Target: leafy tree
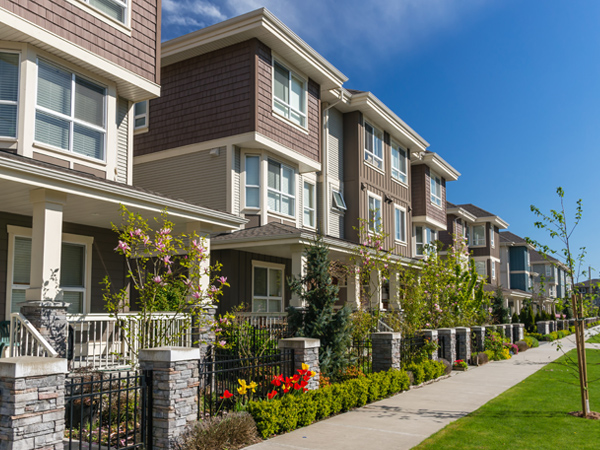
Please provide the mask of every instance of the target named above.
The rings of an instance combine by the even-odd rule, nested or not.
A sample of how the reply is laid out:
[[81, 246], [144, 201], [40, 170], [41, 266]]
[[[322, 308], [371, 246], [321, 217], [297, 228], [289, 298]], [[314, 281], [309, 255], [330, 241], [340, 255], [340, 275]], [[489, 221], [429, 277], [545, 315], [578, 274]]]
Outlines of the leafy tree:
[[511, 322], [514, 323], [520, 323], [519, 320], [520, 320], [518, 315], [515, 313], [517, 312], [513, 313], [512, 317], [511, 318]]
[[306, 306], [305, 310], [300, 310], [289, 307], [288, 312], [288, 322], [296, 336], [320, 339], [319, 359], [320, 369], [326, 376], [336, 379], [352, 363], [348, 350], [351, 342], [350, 319], [351, 309], [346, 305], [336, 311], [334, 305], [338, 298], [339, 288], [333, 284], [329, 271], [330, 265], [328, 248], [320, 235], [314, 244], [306, 248], [304, 252], [306, 256], [306, 274], [302, 277], [297, 277], [288, 281], [291, 291], [299, 296]]

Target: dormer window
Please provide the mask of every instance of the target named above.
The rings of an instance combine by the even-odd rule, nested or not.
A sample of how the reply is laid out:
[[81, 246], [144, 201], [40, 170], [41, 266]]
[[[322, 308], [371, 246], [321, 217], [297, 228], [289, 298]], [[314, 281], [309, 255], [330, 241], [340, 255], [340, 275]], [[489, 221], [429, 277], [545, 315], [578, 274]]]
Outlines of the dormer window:
[[274, 74], [273, 83], [274, 84], [273, 95], [274, 95], [273, 104], [274, 111], [294, 123], [302, 127], [306, 127], [306, 82], [301, 78], [288, 69], [279, 62], [273, 61]]
[[366, 161], [372, 164], [379, 169], [383, 169], [383, 132], [374, 127], [367, 122], [364, 123], [365, 144], [364, 157]]
[[442, 183], [441, 179], [435, 172], [431, 171], [430, 174], [430, 198], [432, 203], [436, 205], [441, 207], [442, 203]]

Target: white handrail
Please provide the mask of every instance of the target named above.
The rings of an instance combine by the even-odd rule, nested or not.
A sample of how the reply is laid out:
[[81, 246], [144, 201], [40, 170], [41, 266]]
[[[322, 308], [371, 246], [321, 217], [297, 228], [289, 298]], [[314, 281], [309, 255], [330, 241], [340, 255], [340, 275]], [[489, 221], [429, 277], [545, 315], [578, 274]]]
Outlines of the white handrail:
[[10, 330], [9, 353], [10, 357], [21, 356], [30, 356], [53, 357], [57, 357], [58, 353], [29, 321], [19, 312], [11, 314]]

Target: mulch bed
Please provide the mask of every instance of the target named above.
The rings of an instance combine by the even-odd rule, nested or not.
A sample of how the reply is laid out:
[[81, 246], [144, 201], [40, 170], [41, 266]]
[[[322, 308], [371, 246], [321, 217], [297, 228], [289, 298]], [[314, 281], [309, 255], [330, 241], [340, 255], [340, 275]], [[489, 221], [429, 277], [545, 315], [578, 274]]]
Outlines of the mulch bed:
[[[596, 420], [600, 420], [600, 413], [592, 411], [591, 410], [588, 414], [587, 419]], [[576, 411], [574, 412], [570, 412], [569, 414], [576, 417], [583, 417], [583, 412], [581, 411]]]

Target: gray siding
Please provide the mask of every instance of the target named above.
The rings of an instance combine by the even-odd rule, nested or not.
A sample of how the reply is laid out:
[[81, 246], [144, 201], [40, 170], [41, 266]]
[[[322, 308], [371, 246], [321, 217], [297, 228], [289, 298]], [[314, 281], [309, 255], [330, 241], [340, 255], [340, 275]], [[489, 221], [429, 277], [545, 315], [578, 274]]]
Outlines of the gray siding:
[[208, 150], [134, 165], [134, 185], [187, 201], [199, 205], [217, 210], [226, 211], [226, 190], [227, 176], [226, 158], [225, 147], [219, 149], [219, 156], [211, 156]]
[[129, 108], [129, 104], [128, 100], [119, 97], [117, 104], [117, 125], [118, 129], [117, 138], [117, 170], [116, 181], [123, 183], [127, 183], [128, 173], [129, 149], [130, 145], [129, 136], [129, 118], [128, 114]]
[[232, 179], [233, 185], [233, 209], [232, 213], [238, 215], [240, 214], [241, 206], [240, 207], [241, 197], [241, 158], [240, 149], [236, 147], [234, 148], [233, 175]]
[[328, 158], [328, 175], [337, 180], [343, 180], [343, 115], [337, 110], [333, 108], [329, 110], [329, 115]]

